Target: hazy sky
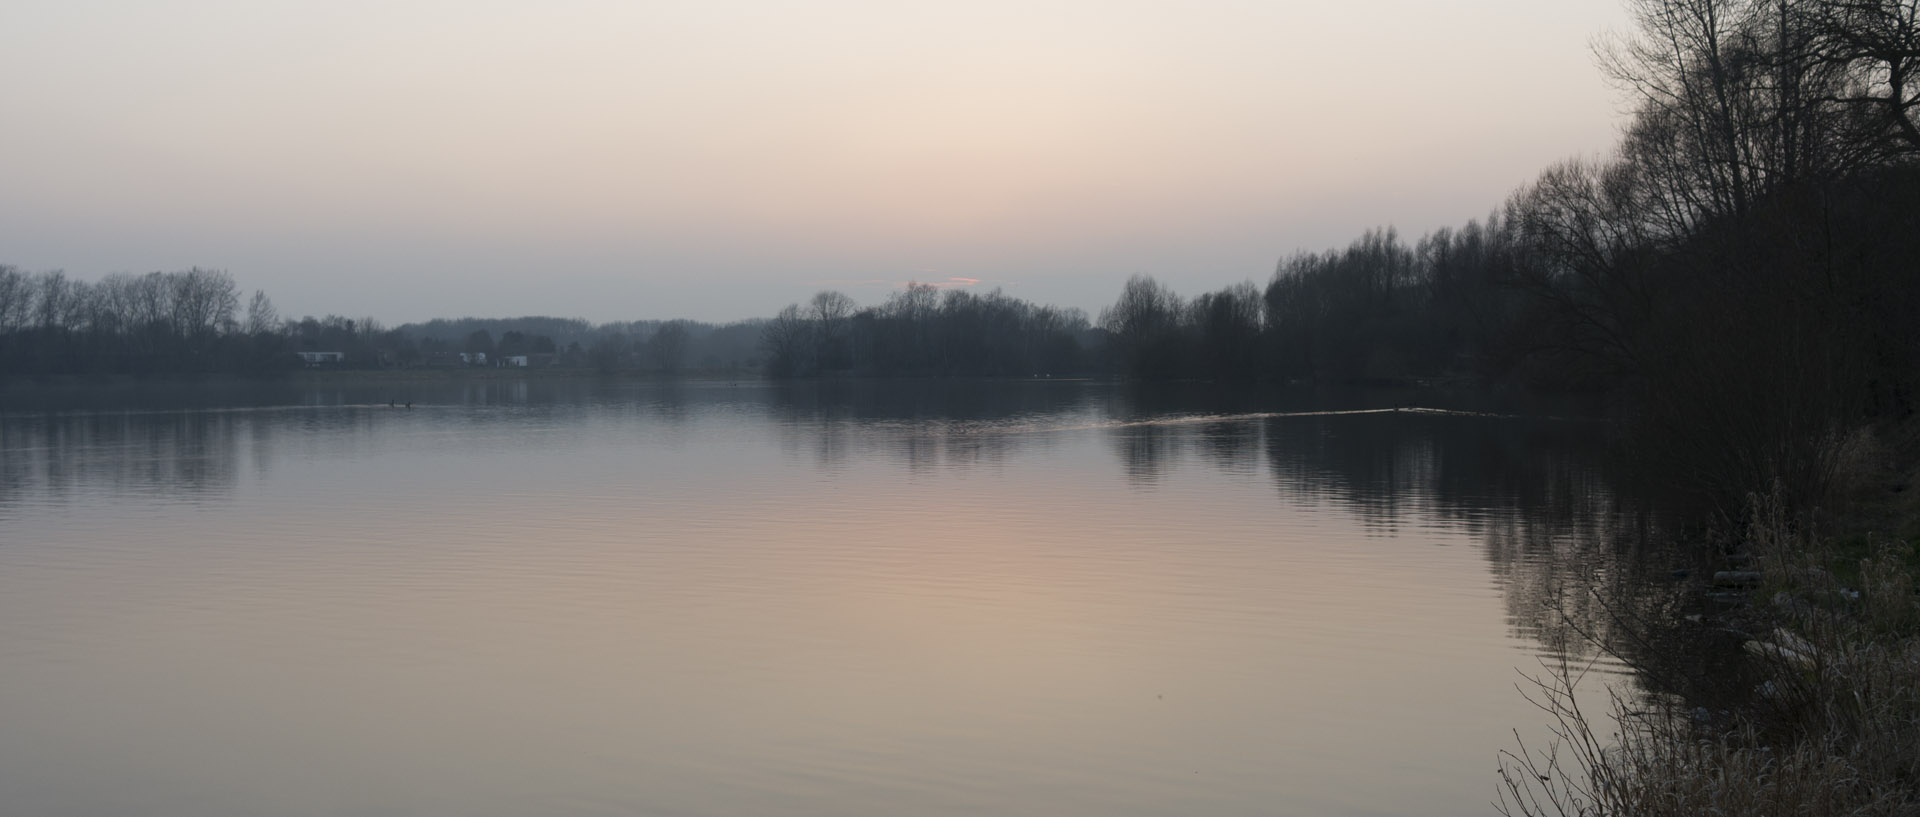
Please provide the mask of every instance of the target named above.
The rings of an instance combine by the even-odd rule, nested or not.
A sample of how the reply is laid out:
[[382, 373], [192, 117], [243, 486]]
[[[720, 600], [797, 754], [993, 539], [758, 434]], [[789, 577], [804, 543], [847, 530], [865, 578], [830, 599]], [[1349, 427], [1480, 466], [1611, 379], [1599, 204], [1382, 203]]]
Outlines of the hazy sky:
[[109, 272], [214, 267], [270, 294], [285, 314], [371, 314], [390, 324], [436, 316], [546, 314], [607, 319], [757, 317], [829, 286], [872, 304], [900, 282], [972, 279], [1018, 296], [1097, 311], [1133, 272], [1151, 273], [1188, 295], [1248, 278], [1264, 282], [1281, 255], [1344, 244], [1370, 226], [1390, 224], [1411, 235], [1485, 214], [1552, 160], [1603, 151], [1613, 142], [1620, 107], [1594, 67], [1587, 43], [1625, 21], [1618, 0], [1375, 0], [1368, 2], [1054, 0], [703, 2], [427, 0], [11, 0], [0, 14], [0, 262], [94, 278]]

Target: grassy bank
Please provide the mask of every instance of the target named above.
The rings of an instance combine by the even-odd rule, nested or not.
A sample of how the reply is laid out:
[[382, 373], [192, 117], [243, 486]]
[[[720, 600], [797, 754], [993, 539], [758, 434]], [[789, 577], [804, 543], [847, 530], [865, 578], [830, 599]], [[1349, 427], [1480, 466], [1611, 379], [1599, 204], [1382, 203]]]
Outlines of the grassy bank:
[[[1504, 756], [1499, 812], [1508, 815], [1920, 815], [1920, 573], [1920, 497], [1910, 444], [1853, 456], [1843, 489], [1830, 503], [1835, 513], [1792, 513], [1778, 495], [1752, 497], [1745, 521], [1721, 526], [1716, 544], [1733, 568], [1700, 582], [1702, 592], [1719, 583], [1721, 601], [1675, 625], [1739, 643], [1737, 666], [1717, 667], [1723, 698], [1658, 692], [1631, 700], [1616, 699], [1610, 716], [1597, 719], [1574, 701], [1577, 668], [1555, 667], [1535, 680], [1529, 696], [1555, 720], [1557, 739], [1550, 747], [1522, 747]], [[1745, 587], [1744, 592], [1725, 592], [1728, 583]]]

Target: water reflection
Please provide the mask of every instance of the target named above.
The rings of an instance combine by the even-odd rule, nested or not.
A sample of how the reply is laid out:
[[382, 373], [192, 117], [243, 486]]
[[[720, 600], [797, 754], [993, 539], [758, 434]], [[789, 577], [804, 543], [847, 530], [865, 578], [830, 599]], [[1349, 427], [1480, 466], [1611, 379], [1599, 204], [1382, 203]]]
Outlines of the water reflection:
[[[0, 424], [0, 515], [29, 495], [154, 495], [201, 502], [233, 490], [243, 466], [256, 477], [267, 477], [289, 448], [311, 457], [378, 444], [384, 432], [493, 425], [515, 435], [590, 415], [677, 428], [702, 415], [771, 421], [788, 456], [829, 474], [864, 456], [895, 460], [910, 473], [993, 467], [1015, 457], [1046, 456], [1067, 434], [1098, 433], [1131, 485], [1150, 490], [1183, 467], [1202, 467], [1233, 475], [1269, 474], [1276, 502], [1338, 507], [1382, 537], [1424, 528], [1464, 530], [1481, 542], [1494, 580], [1505, 592], [1510, 627], [1552, 649], [1579, 651], [1589, 634], [1608, 632], [1613, 617], [1592, 592], [1602, 582], [1638, 584], [1631, 563], [1658, 523], [1644, 497], [1618, 490], [1607, 464], [1603, 425], [1585, 419], [1530, 419], [1565, 407], [1488, 406], [1481, 396], [1351, 390], [1142, 389], [1107, 384], [1049, 381], [836, 381], [783, 384], [652, 383], [585, 379], [349, 383], [301, 390], [280, 384], [222, 387], [196, 397], [188, 390], [107, 390], [89, 410], [7, 414]], [[1419, 403], [1504, 412], [1497, 415], [1339, 412]], [[130, 410], [128, 404], [143, 399], [174, 406], [224, 399], [239, 406]], [[62, 391], [48, 400], [83, 402]]]
[[[1656, 619], [1676, 602], [1677, 587], [1647, 584], [1647, 543], [1663, 540], [1662, 519], [1649, 495], [1633, 489], [1610, 460], [1606, 425], [1565, 404], [1489, 403], [1485, 396], [1353, 389], [1266, 391], [1199, 386], [1177, 390], [1021, 382], [1005, 389], [981, 389], [979, 384], [931, 382], [899, 391], [877, 383], [802, 384], [779, 389], [771, 396], [793, 451], [811, 451], [815, 465], [829, 470], [856, 450], [894, 455], [911, 470], [970, 465], [1046, 448], [1057, 434], [1091, 428], [1102, 434], [1130, 483], [1150, 489], [1188, 463], [1204, 463], [1227, 474], [1247, 474], [1264, 467], [1276, 486], [1276, 502], [1340, 507], [1378, 535], [1391, 536], [1413, 529], [1463, 530], [1481, 543], [1494, 580], [1505, 596], [1509, 627], [1553, 653], [1587, 658], [1599, 643], [1630, 653], [1639, 637], [1621, 638], [1622, 617]], [[1452, 413], [1367, 411], [1383, 406], [1442, 408]]]
[[[1609, 618], [1588, 589], [1625, 580], [1654, 518], [1612, 474], [1594, 424], [1523, 418], [1543, 413], [1446, 394], [1162, 389], [1065, 382], [648, 383], [585, 379], [343, 385], [264, 393], [228, 406], [13, 411], [0, 421], [0, 610], [0, 716], [38, 739], [0, 738], [0, 790], [76, 813], [94, 792], [139, 802], [153, 786], [90, 786], [96, 780], [208, 781], [240, 768], [277, 781], [199, 809], [150, 807], [145, 814], [247, 814], [270, 802], [325, 803], [336, 770], [367, 790], [368, 813], [399, 813], [433, 785], [443, 813], [577, 813], [584, 797], [620, 813], [1485, 813], [1493, 754], [1528, 711], [1509, 684], [1528, 652], [1576, 649]], [[1413, 404], [1502, 414], [1332, 413]]]
[[61, 499], [81, 490], [127, 495], [160, 494], [182, 499], [201, 499], [219, 495], [232, 487], [244, 453], [259, 441], [246, 415], [224, 412], [179, 412], [175, 413], [93, 414], [31, 418], [12, 417], [0, 423], [0, 513], [30, 491]]
[[1092, 421], [1102, 390], [1084, 383], [1053, 381], [990, 382], [938, 380], [901, 381], [829, 381], [778, 384], [757, 395], [766, 399], [766, 409], [778, 422], [788, 452], [807, 455], [816, 466], [830, 470], [843, 464], [851, 456], [877, 455], [894, 458], [919, 474], [939, 469], [991, 467], [1022, 450], [1045, 451], [1053, 443], [1044, 433]]
[[1183, 437], [1177, 436], [1176, 427], [1151, 423], [1116, 428], [1107, 435], [1129, 479], [1138, 484], [1153, 485], [1177, 462]]

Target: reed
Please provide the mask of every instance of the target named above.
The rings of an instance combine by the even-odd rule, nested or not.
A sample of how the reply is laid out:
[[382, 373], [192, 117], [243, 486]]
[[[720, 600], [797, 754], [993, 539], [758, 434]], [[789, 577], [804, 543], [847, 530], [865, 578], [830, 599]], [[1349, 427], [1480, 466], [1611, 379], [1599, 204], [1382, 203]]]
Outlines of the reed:
[[1836, 544], [1792, 520], [1777, 495], [1752, 498], [1742, 537], [1767, 578], [1748, 617], [1765, 619], [1742, 645], [1760, 680], [1739, 703], [1724, 711], [1709, 711], [1671, 695], [1629, 701], [1613, 696], [1607, 718], [1596, 720], [1574, 699], [1581, 672], [1567, 663], [1547, 666], [1522, 693], [1549, 715], [1553, 736], [1546, 746], [1519, 745], [1501, 756], [1499, 813], [1508, 817], [1602, 817], [1606, 815], [1796, 815], [1920, 815], [1920, 605], [1914, 594], [1913, 544], [1889, 537], [1867, 537], [1855, 587], [1835, 576]]

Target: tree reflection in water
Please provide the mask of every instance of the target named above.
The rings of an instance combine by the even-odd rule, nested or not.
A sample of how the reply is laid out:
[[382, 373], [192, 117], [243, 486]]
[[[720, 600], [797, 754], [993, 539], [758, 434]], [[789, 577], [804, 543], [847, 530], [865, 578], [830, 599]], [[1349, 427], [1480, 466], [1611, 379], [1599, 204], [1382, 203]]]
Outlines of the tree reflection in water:
[[[1045, 456], [1075, 432], [1100, 434], [1130, 485], [1152, 491], [1180, 468], [1203, 467], [1242, 477], [1268, 475], [1278, 502], [1335, 504], [1383, 536], [1429, 526], [1464, 531], [1481, 544], [1491, 575], [1505, 596], [1509, 628], [1555, 654], [1590, 655], [1595, 638], [1657, 675], [1683, 651], [1649, 648], [1687, 599], [1676, 582], [1647, 581], [1673, 567], [1674, 556], [1645, 546], [1672, 536], [1661, 514], [1608, 457], [1604, 422], [1530, 417], [1572, 414], [1566, 407], [1489, 406], [1484, 396], [1328, 390], [1249, 390], [1190, 385], [1146, 389], [1107, 384], [1048, 381], [826, 381], [777, 384], [669, 383], [562, 378], [557, 380], [350, 384], [294, 393], [279, 384], [224, 397], [239, 406], [209, 411], [194, 398], [152, 399], [161, 410], [132, 411], [125, 395], [114, 396], [105, 410], [10, 414], [0, 425], [0, 516], [27, 491], [56, 498], [79, 487], [192, 499], [231, 491], [244, 462], [257, 472], [271, 468], [273, 447], [369, 444], [397, 397], [417, 405], [416, 419], [448, 406], [486, 409], [512, 423], [558, 424], [585, 412], [674, 427], [715, 411], [768, 418], [788, 456], [827, 472], [841, 468], [854, 456], [895, 458], [911, 471], [989, 467], [1015, 456]], [[1327, 413], [1400, 405], [1490, 411], [1494, 416], [1387, 413]], [[1622, 629], [1622, 620], [1654, 623]]]

